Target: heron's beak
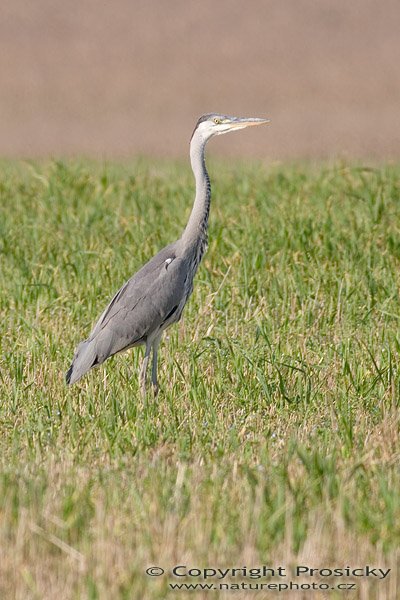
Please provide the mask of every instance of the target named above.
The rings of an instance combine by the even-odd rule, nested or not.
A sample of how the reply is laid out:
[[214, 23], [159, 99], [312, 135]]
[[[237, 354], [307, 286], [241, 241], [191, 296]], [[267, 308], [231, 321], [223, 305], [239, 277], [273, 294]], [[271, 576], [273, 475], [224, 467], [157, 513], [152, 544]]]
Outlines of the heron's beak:
[[270, 123], [270, 119], [254, 118], [237, 118], [230, 123], [229, 124], [230, 128], [235, 129], [239, 129], [251, 126], [255, 126]]

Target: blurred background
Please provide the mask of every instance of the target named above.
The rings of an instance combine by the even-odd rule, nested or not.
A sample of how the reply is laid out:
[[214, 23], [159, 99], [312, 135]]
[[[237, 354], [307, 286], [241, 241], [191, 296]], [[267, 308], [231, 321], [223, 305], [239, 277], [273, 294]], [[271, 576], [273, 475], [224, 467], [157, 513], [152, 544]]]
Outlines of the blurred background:
[[143, 155], [180, 157], [187, 154], [188, 142], [197, 117], [207, 111], [246, 116], [269, 116], [273, 121], [269, 130], [254, 130], [236, 137], [223, 136], [214, 143], [213, 154], [279, 159], [342, 157], [379, 160], [400, 158], [400, 0], [289, 0], [283, 1], [185, 0], [68, 0], [3, 0], [0, 23], [0, 155], [8, 157], [86, 156], [114, 158]]

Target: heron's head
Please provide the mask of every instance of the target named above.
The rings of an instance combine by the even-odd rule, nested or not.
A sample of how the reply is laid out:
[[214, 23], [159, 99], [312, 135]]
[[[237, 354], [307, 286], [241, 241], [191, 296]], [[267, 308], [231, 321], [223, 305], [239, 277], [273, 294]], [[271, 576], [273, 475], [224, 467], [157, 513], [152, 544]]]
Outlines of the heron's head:
[[210, 113], [202, 116], [198, 121], [194, 130], [193, 135], [197, 132], [200, 134], [205, 141], [216, 135], [219, 135], [238, 130], [251, 126], [266, 124], [270, 122], [270, 119], [254, 118], [233, 117], [216, 113]]

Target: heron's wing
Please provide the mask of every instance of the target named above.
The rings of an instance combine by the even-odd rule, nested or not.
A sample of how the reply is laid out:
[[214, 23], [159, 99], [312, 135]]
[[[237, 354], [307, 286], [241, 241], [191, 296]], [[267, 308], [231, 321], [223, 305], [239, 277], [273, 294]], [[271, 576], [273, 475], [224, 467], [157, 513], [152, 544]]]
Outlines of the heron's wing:
[[140, 342], [163, 325], [177, 309], [183, 297], [187, 272], [185, 260], [175, 256], [170, 256], [171, 252], [164, 249], [127, 282], [115, 296], [97, 323], [88, 341], [96, 347], [97, 363], [102, 362], [110, 356]]
[[88, 339], [90, 339], [97, 335], [107, 324], [122, 308], [128, 304], [132, 306], [141, 298], [143, 294], [152, 284], [157, 278], [159, 273], [166, 264], [166, 261], [170, 258], [174, 259], [176, 242], [165, 247], [129, 279], [118, 291], [112, 299], [96, 323]]

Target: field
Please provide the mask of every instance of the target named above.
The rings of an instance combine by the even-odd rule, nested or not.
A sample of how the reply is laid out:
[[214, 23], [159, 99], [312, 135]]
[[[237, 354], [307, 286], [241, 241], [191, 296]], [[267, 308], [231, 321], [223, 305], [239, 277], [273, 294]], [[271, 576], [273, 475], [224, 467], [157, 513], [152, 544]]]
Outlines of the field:
[[[84, 338], [116, 289], [161, 247], [179, 236], [189, 214], [193, 192], [192, 174], [186, 164], [139, 160], [132, 164], [2, 162], [1, 168], [0, 268], [1, 352], [0, 527], [0, 598], [23, 600], [208, 598], [293, 598], [393, 600], [400, 597], [399, 554], [400, 535], [399, 406], [400, 167], [391, 165], [369, 168], [342, 163], [322, 165], [247, 165], [210, 162], [213, 187], [209, 250], [197, 275], [195, 289], [179, 325], [169, 330], [160, 349], [160, 397], [140, 400], [137, 378], [142, 349], [114, 357], [70, 389], [63, 380], [77, 343]], [[177, 577], [169, 573], [174, 565], [201, 568], [285, 566], [289, 576], [270, 580], [232, 576], [230, 582], [328, 584], [330, 589], [282, 594], [272, 591], [169, 591], [169, 583], [205, 583], [200, 577]], [[392, 570], [387, 577], [291, 577], [295, 565], [326, 568], [373, 567]], [[144, 570], [152, 565], [166, 569], [165, 576], [149, 577]], [[331, 589], [355, 581], [355, 592]], [[205, 582], [218, 586], [222, 581], [211, 577]]]

